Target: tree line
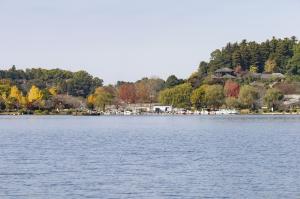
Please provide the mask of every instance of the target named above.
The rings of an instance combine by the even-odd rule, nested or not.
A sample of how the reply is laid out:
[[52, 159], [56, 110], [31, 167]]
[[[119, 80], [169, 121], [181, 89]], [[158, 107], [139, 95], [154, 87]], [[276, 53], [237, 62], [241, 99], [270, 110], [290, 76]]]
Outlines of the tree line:
[[69, 95], [85, 97], [95, 90], [95, 88], [99, 87], [103, 85], [103, 80], [97, 77], [94, 77], [85, 71], [72, 72], [70, 71], [58, 69], [49, 69], [35, 68], [23, 70], [17, 70], [15, 66], [13, 66], [7, 70], [0, 70], [0, 79], [5, 80], [9, 80], [11, 84], [16, 85], [23, 93], [27, 93], [32, 86], [34, 85], [41, 89], [44, 89], [56, 86], [58, 93], [64, 94], [65, 93]]
[[[262, 43], [243, 41], [239, 43], [229, 43], [224, 47], [211, 52], [210, 62], [201, 62], [197, 71], [193, 73], [186, 79], [181, 79], [172, 74], [165, 80], [158, 78], [143, 78], [134, 82], [119, 81], [114, 85], [103, 85], [103, 80], [98, 77], [94, 77], [85, 71], [72, 72], [67, 70], [34, 68], [24, 70], [20, 70], [13, 66], [7, 70], [0, 70], [0, 110], [45, 110], [49, 111], [65, 109], [92, 109], [104, 111], [108, 105], [123, 106], [134, 103], [159, 103], [180, 108], [199, 110], [203, 108], [210, 109], [217, 109], [221, 107], [256, 110], [266, 105], [269, 109], [279, 109], [282, 104], [283, 96], [287, 94], [300, 94], [300, 45], [296, 38], [279, 39], [273, 38]], [[285, 79], [279, 81], [275, 79], [266, 80], [252, 79], [246, 76], [238, 79], [217, 81], [210, 78], [215, 70], [226, 67], [231, 68], [237, 73], [282, 73], [286, 75]]]
[[290, 38], [278, 39], [274, 37], [270, 40], [259, 43], [252, 41], [243, 40], [239, 43], [237, 42], [233, 43], [229, 43], [224, 47], [220, 49], [217, 49], [211, 53], [209, 62], [202, 61], [199, 66], [199, 71], [200, 75], [204, 76], [215, 71], [220, 68], [225, 67], [247, 71], [246, 70], [254, 69], [257, 72], [278, 72], [286, 74], [295, 75], [300, 75], [300, 45], [297, 39], [294, 36]]
[[[197, 110], [206, 109], [215, 110], [221, 108], [219, 107], [234, 109], [246, 109], [255, 110], [261, 108], [264, 104], [271, 110], [276, 110], [280, 106], [284, 96], [283, 91], [277, 88], [265, 88], [263, 84], [262, 86], [241, 85], [233, 80], [229, 80], [225, 82], [224, 86], [220, 84], [204, 84], [194, 90], [190, 83], [186, 83], [176, 86], [172, 88], [166, 89], [160, 92], [159, 99], [161, 103], [166, 104], [172, 105], [179, 108], [189, 109], [192, 107]], [[263, 101], [259, 101], [260, 98]]]
[[74, 72], [58, 69], [34, 69], [18, 70], [14, 66], [7, 70], [1, 70], [0, 93], [0, 110], [27, 110], [32, 111], [36, 110], [49, 111], [63, 109], [70, 109], [87, 108], [91, 109], [104, 110], [107, 105], [115, 105], [117, 106], [135, 103], [157, 103], [159, 92], [164, 89], [173, 87], [184, 82], [182, 79], [178, 79], [175, 75], [171, 75], [166, 81], [159, 78], [143, 78], [135, 82], [126, 82], [118, 81], [116, 85], [111, 85], [103, 86], [103, 82], [100, 78], [94, 77], [84, 71]]

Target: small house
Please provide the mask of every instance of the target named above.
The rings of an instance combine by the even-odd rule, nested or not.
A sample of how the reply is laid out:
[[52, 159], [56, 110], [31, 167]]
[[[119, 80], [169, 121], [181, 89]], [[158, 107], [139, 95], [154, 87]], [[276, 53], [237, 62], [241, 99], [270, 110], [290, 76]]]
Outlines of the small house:
[[215, 75], [221, 77], [225, 75], [230, 75], [234, 76], [234, 70], [230, 68], [224, 67], [226, 68], [221, 68], [215, 71]]
[[221, 68], [215, 71], [213, 76], [211, 77], [214, 79], [232, 79], [236, 78], [235, 73], [234, 75], [234, 70], [230, 68], [224, 67], [226, 68]]

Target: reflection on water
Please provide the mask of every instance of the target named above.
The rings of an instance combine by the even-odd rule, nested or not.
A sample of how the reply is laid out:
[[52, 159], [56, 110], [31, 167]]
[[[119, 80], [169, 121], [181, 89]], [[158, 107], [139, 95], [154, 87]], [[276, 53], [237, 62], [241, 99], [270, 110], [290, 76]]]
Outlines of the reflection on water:
[[131, 116], [83, 117], [61, 116], [0, 116], [0, 198], [60, 199], [81, 198], [191, 198], [300, 198], [300, 116], [155, 116]]

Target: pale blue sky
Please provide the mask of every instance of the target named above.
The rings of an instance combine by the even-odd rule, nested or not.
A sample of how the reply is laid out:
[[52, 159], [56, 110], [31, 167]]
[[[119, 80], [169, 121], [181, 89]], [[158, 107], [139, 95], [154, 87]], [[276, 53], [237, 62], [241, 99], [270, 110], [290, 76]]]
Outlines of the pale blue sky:
[[36, 67], [57, 68], [57, 67], [74, 71], [84, 69], [92, 74], [104, 79], [105, 83], [114, 83], [118, 80], [134, 81], [145, 76], [157, 76], [164, 78], [171, 74], [184, 78], [196, 70], [200, 60], [209, 60], [210, 52], [223, 46], [228, 42], [239, 41], [243, 39], [261, 41], [273, 36], [280, 37], [300, 36], [300, 0], [253, 0], [249, 1], [235, 0], [176, 0], [54, 0], [0, 0], [0, 68], [7, 68], [14, 64], [19, 68]]

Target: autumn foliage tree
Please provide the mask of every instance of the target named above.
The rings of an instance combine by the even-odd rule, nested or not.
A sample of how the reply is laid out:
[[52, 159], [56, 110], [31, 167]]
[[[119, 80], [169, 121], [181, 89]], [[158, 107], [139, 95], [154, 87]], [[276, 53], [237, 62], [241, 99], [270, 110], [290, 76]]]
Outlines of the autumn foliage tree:
[[29, 91], [28, 94], [28, 102], [32, 103], [33, 102], [42, 100], [43, 97], [42, 92], [39, 88], [34, 85], [33, 85]]
[[100, 87], [96, 88], [94, 93], [89, 96], [88, 96], [87, 100], [88, 104], [88, 106], [99, 109], [103, 111], [105, 111], [106, 105], [108, 105], [112, 103], [114, 98], [114, 96], [109, 90], [104, 87]]
[[237, 98], [239, 94], [240, 88], [239, 84], [231, 80], [229, 80], [225, 82], [224, 88], [225, 96], [228, 97], [232, 97]]
[[149, 103], [156, 102], [157, 100], [159, 91], [160, 91], [164, 88], [165, 84], [164, 80], [161, 80], [163, 79], [152, 77], [154, 78], [143, 78], [135, 83], [137, 98], [138, 102], [143, 103]]
[[48, 89], [49, 93], [53, 96], [56, 96], [58, 91], [59, 90], [55, 87], [52, 87]]
[[120, 99], [124, 102], [129, 104], [130, 103], [135, 103], [137, 100], [137, 95], [135, 85], [131, 83], [126, 83], [121, 85], [120, 85], [118, 89], [118, 95]]
[[27, 97], [27, 101], [28, 99], [29, 106], [33, 107], [37, 106], [39, 109], [42, 104], [43, 95], [41, 90], [37, 87], [34, 84], [29, 91]]
[[258, 71], [258, 67], [255, 65], [251, 65], [249, 71], [252, 73], [257, 73]]
[[20, 108], [23, 103], [21, 103], [25, 100], [22, 98], [24, 98], [22, 93], [18, 88], [17, 86], [12, 86], [10, 92], [9, 96], [11, 104], [12, 102], [14, 107], [15, 106], [18, 110]]
[[275, 60], [273, 59], [268, 59], [265, 63], [265, 64], [264, 68], [265, 72], [271, 73], [276, 71], [277, 69], [277, 65]]
[[136, 96], [138, 101], [141, 102], [149, 102], [151, 101], [150, 94], [151, 94], [150, 91], [149, 85], [145, 84], [147, 83], [142, 81], [140, 82], [139, 82], [135, 84], [136, 92]]

